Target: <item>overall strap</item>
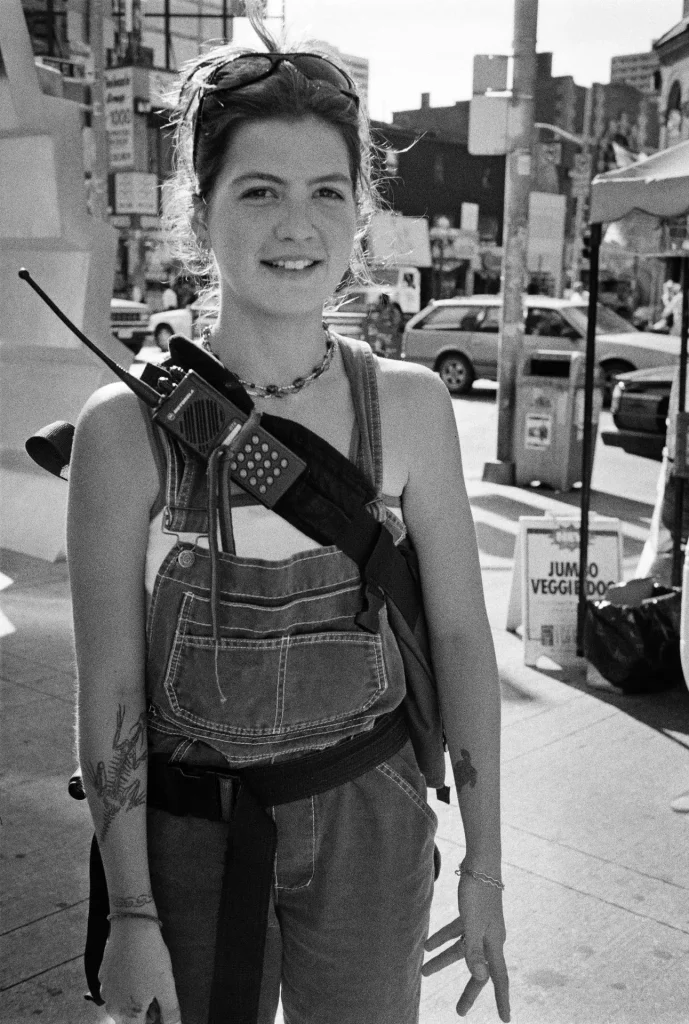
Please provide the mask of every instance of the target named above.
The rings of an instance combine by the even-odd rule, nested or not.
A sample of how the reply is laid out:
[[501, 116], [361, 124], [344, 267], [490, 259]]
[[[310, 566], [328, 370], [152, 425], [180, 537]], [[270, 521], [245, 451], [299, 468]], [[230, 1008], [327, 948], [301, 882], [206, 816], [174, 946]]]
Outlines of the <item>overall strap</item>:
[[346, 337], [339, 337], [338, 340], [344, 366], [349, 380], [360, 441], [361, 460], [360, 465], [362, 471], [373, 484], [378, 494], [382, 493], [383, 477], [383, 464], [382, 437], [375, 360], [372, 350], [367, 343]]

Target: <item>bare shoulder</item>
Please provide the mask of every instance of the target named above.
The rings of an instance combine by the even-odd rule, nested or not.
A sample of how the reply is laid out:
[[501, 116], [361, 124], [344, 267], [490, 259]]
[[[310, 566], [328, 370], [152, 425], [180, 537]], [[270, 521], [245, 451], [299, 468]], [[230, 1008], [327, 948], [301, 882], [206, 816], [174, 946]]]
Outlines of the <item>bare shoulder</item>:
[[424, 448], [424, 441], [436, 443], [440, 439], [456, 438], [456, 429], [451, 399], [446, 387], [437, 374], [422, 365], [389, 359], [378, 359], [378, 378], [381, 413], [384, 433], [391, 437], [398, 436], [401, 441], [413, 439], [413, 447], [417, 452]]
[[137, 502], [152, 504], [157, 493], [157, 473], [145, 418], [146, 414], [136, 396], [123, 384], [118, 382], [99, 389], [89, 398], [81, 412], [76, 428], [70, 473], [71, 479], [103, 488], [106, 494], [118, 494], [121, 499], [135, 494]]

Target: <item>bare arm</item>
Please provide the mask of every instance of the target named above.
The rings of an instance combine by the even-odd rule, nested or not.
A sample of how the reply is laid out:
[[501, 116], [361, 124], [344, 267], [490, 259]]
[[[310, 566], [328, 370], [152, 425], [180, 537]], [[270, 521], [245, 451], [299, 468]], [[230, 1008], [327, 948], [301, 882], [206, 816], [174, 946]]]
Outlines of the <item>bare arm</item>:
[[[500, 791], [500, 698], [498, 673], [484, 599], [474, 526], [464, 481], [458, 438], [451, 400], [443, 383], [434, 375], [418, 367], [397, 370], [383, 414], [384, 441], [400, 437], [406, 440], [406, 451], [396, 464], [407, 466], [402, 505], [406, 525], [418, 554], [431, 649], [445, 731], [453, 769], [466, 840], [465, 866], [493, 879], [501, 878]], [[458, 917], [427, 940], [426, 950], [433, 950], [453, 939], [458, 941], [423, 966], [424, 976], [464, 958], [471, 974], [457, 1005], [457, 1013], [465, 1015], [490, 976], [493, 982], [500, 1019], [510, 1020], [508, 976], [502, 950], [506, 935], [499, 887], [464, 873], [458, 887]]]
[[152, 902], [146, 852], [146, 742], [144, 675], [144, 639], [145, 615], [143, 579], [149, 512], [156, 490], [156, 471], [137, 400], [118, 384], [94, 394], [82, 413], [76, 431], [70, 477], [67, 535], [79, 685], [78, 738], [84, 783], [104, 863], [113, 908], [141, 907]]
[[500, 704], [499, 683], [491, 632], [486, 613], [474, 526], [463, 476], [460, 451], [451, 401], [444, 385], [434, 374], [416, 374], [413, 383], [414, 404], [405, 403], [415, 422], [407, 424], [405, 436], [414, 440], [409, 459], [409, 473], [403, 496], [403, 512], [410, 536], [418, 553], [433, 662], [438, 682], [440, 703], [467, 841], [467, 863], [493, 875], [499, 873], [501, 852], [499, 782], [500, 733]]

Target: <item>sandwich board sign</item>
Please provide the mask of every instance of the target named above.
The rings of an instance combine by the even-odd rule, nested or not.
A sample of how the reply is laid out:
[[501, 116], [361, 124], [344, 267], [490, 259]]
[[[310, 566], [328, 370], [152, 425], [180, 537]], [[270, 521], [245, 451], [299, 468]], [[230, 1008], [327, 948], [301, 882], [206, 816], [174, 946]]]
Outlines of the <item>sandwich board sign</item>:
[[[579, 515], [557, 517], [547, 514], [538, 517], [520, 516], [508, 610], [507, 629], [513, 632], [522, 624], [525, 665], [535, 665], [541, 656], [546, 656], [562, 666], [580, 664], [576, 654], [577, 612], [579, 588]], [[622, 576], [622, 537], [619, 518], [590, 516], [586, 596], [595, 599], [604, 597], [608, 587], [620, 583]]]

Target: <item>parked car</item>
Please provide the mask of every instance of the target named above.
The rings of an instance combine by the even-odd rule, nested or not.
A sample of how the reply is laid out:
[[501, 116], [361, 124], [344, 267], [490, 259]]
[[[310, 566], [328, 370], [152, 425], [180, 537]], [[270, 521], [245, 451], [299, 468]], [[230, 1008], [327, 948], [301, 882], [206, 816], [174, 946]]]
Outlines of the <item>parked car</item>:
[[148, 332], [150, 309], [145, 303], [115, 297], [111, 298], [111, 329], [114, 336], [136, 354], [145, 342]]
[[[438, 372], [451, 393], [456, 395], [468, 393], [477, 378], [497, 379], [501, 300], [499, 294], [434, 301], [409, 321], [403, 335], [402, 358], [422, 363]], [[604, 376], [607, 405], [610, 399], [617, 375], [639, 369], [675, 364], [679, 357], [679, 338], [638, 330], [611, 310], [599, 304], [597, 318], [597, 359]], [[567, 300], [540, 296], [524, 296], [525, 325], [524, 341], [526, 348], [584, 351], [588, 319], [586, 302], [576, 297]]]
[[611, 409], [615, 430], [601, 432], [602, 441], [607, 445], [621, 447], [625, 452], [661, 461], [666, 437], [666, 423], [672, 382], [675, 370], [672, 366], [663, 366], [620, 375], [612, 393]]
[[189, 338], [193, 337], [195, 328], [198, 321], [204, 314], [216, 308], [216, 303], [214, 299], [207, 296], [203, 296], [188, 306], [170, 309], [153, 313], [149, 320], [149, 332], [160, 349], [164, 352], [168, 350], [169, 341], [173, 334], [181, 334]]

